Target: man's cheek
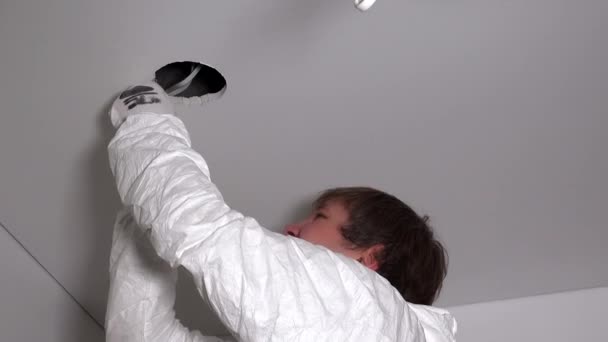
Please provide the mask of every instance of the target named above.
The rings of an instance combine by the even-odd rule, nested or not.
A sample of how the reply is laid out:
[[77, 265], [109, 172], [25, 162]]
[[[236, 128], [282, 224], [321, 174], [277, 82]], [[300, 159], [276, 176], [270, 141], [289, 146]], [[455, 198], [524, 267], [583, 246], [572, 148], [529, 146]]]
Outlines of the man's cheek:
[[305, 240], [311, 243], [316, 244], [320, 244], [321, 240], [318, 235], [313, 231], [308, 230], [301, 233], [300, 237]]

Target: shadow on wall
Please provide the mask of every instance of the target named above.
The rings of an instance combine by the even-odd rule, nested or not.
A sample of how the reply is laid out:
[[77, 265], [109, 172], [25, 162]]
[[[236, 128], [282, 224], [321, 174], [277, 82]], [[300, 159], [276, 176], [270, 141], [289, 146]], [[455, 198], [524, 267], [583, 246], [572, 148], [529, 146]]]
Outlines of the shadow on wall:
[[205, 300], [199, 295], [191, 275], [184, 267], [180, 266], [178, 272], [178, 280], [176, 292], [176, 301], [174, 307], [176, 314], [176, 318], [180, 320], [182, 324], [191, 330], [199, 330], [203, 335], [218, 336], [231, 335]]
[[[86, 235], [90, 240], [86, 242], [87, 252], [84, 260], [79, 260], [78, 265], [82, 265], [79, 271], [79, 293], [77, 297], [82, 305], [92, 317], [102, 333], [92, 336], [89, 325], [84, 325], [80, 322], [66, 322], [63, 341], [104, 341], [104, 328], [105, 312], [109, 287], [109, 260], [114, 220], [117, 212], [120, 207], [120, 203], [108, 162], [107, 145], [113, 135], [114, 129], [111, 125], [107, 112], [116, 96], [112, 97], [95, 116], [96, 131], [100, 133], [95, 138], [94, 143], [84, 150], [73, 177], [73, 190], [87, 195], [74, 197], [81, 198], [87, 201], [83, 207], [88, 211], [77, 217], [87, 218], [81, 222], [76, 222], [77, 228], [88, 231]], [[65, 215], [74, 216], [73, 212], [67, 211]]]
[[[91, 267], [97, 275], [91, 279], [97, 278], [98, 285], [103, 287], [103, 303], [99, 303], [103, 308], [104, 316], [109, 286], [109, 260], [114, 222], [117, 212], [121, 206], [120, 200], [109, 165], [107, 147], [114, 134], [114, 129], [109, 120], [108, 111], [118, 94], [116, 92], [104, 106], [102, 110], [98, 115], [98, 126], [100, 134], [90, 154], [89, 174], [90, 178], [87, 183], [90, 187], [86, 193], [92, 194], [90, 201], [90, 212], [88, 216], [92, 218], [92, 228], [95, 232], [96, 241], [91, 244], [96, 246], [91, 251], [91, 260], [98, 262]], [[104, 324], [104, 317], [100, 317], [99, 323]], [[107, 244], [99, 243], [104, 240]]]

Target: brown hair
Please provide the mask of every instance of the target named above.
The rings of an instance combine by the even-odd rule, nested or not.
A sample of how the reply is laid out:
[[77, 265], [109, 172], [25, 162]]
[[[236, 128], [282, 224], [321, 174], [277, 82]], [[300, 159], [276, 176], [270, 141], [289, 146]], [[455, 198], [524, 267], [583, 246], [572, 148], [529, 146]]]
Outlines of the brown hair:
[[389, 281], [401, 294], [406, 301], [416, 304], [431, 305], [440, 293], [447, 270], [448, 254], [440, 242], [436, 240], [432, 229], [428, 224], [428, 216], [420, 217], [407, 205], [397, 198], [382, 191], [367, 187], [346, 187], [325, 190], [313, 204], [314, 208], [320, 207], [329, 201], [337, 200], [343, 204], [349, 213], [348, 223], [341, 230], [343, 237], [354, 245], [355, 249], [368, 248], [377, 244], [384, 246], [375, 256], [379, 263], [378, 273]]

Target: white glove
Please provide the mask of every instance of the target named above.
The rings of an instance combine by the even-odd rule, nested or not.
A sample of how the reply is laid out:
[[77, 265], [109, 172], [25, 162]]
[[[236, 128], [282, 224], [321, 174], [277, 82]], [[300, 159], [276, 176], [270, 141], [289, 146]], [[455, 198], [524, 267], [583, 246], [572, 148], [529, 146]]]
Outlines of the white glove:
[[109, 114], [113, 126], [117, 128], [128, 116], [145, 113], [170, 114], [174, 114], [174, 108], [166, 92], [155, 82], [152, 81], [144, 84], [135, 85], [128, 88], [120, 94], [113, 104]]

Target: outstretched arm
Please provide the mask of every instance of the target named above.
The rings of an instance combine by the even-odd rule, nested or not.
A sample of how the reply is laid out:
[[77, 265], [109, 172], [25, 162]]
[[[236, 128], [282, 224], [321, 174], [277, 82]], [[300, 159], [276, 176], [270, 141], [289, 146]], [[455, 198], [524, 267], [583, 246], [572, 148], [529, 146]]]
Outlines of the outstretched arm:
[[[130, 116], [121, 124], [108, 147], [110, 163], [122, 202], [129, 208], [139, 228], [149, 232], [150, 241], [159, 256], [168, 262], [171, 267], [182, 265], [191, 273], [199, 292], [210, 304], [226, 327], [243, 340], [259, 337], [246, 335], [266, 326], [270, 327], [278, 318], [279, 304], [285, 300], [290, 288], [298, 288], [287, 279], [290, 265], [286, 251], [289, 245], [285, 237], [262, 228], [252, 219], [232, 210], [225, 204], [219, 191], [210, 180], [208, 167], [202, 157], [192, 149], [190, 139], [182, 121], [171, 114], [139, 114]], [[297, 251], [291, 257], [297, 259]], [[290, 307], [294, 305], [290, 296]]]
[[[345, 336], [357, 336], [362, 340], [377, 340], [384, 329], [370, 329], [369, 320], [373, 318], [375, 327], [382, 327], [384, 314], [410, 314], [376, 301], [379, 296], [391, 303], [401, 300], [398, 293], [383, 280], [353, 260], [322, 247], [294, 238], [275, 233], [260, 226], [255, 220], [229, 208], [217, 188], [211, 181], [208, 167], [202, 156], [192, 149], [189, 135], [182, 121], [171, 113], [159, 114], [142, 112], [136, 115], [127, 115], [123, 123], [113, 119], [118, 130], [108, 147], [111, 168], [114, 175], [121, 200], [130, 209], [139, 227], [150, 232], [150, 240], [157, 253], [173, 267], [183, 265], [192, 275], [199, 292], [207, 301], [237, 340], [250, 341], [275, 340], [306, 341], [317, 340], [322, 336], [327, 340], [343, 340]], [[415, 335], [410, 334], [402, 341], [414, 341]], [[368, 325], [357, 323], [367, 321]]]

